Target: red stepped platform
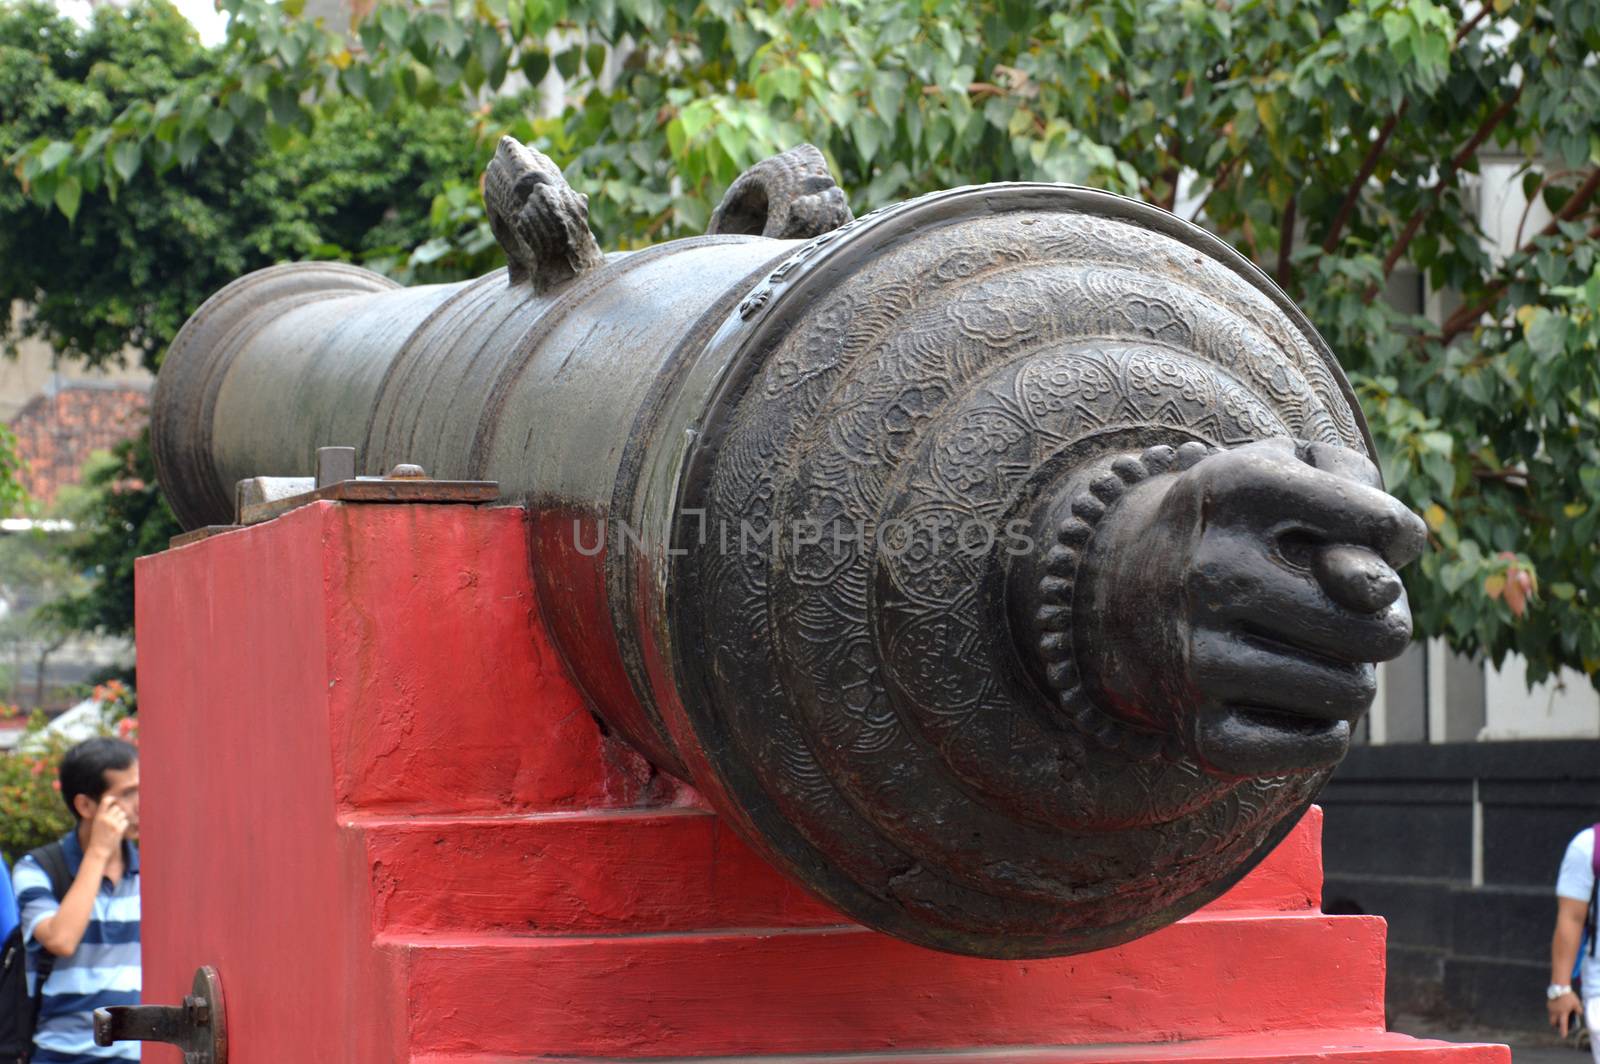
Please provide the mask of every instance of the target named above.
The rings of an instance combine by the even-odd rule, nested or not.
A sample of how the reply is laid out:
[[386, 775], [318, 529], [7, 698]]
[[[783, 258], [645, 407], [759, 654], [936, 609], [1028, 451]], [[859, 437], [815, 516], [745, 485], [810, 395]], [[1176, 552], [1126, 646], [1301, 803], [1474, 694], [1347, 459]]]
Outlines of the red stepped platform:
[[[1268, 860], [1219, 901], [1173, 927], [1116, 950], [1045, 961], [985, 961], [930, 952], [850, 924], [756, 858], [697, 798], [600, 732], [551, 647], [527, 578], [526, 528], [519, 510], [317, 503], [276, 520], [141, 560], [136, 574], [145, 778], [145, 1000], [176, 1003], [200, 963], [218, 967], [226, 993], [233, 1063], [506, 1064], [513, 1061], [782, 1056], [785, 1061], [973, 1062], [1510, 1061], [1505, 1047], [1424, 1042], [1383, 1032], [1383, 921], [1320, 914], [1319, 812], [1313, 811]], [[146, 1047], [146, 1061], [178, 1061], [168, 1047]]]

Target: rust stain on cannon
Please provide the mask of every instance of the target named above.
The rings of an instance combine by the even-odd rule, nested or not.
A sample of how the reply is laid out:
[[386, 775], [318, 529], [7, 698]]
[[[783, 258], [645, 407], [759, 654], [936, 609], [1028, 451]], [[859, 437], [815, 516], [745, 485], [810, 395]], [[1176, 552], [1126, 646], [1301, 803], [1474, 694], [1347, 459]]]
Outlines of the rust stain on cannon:
[[318, 446], [354, 444], [367, 476], [407, 461], [445, 480], [494, 480], [505, 503], [527, 507], [535, 592], [560, 651], [599, 719], [661, 769], [690, 782], [768, 859], [852, 918], [925, 946], [987, 956], [1050, 956], [1111, 946], [1163, 926], [1225, 892], [1290, 829], [1331, 773], [1371, 697], [1372, 663], [1399, 652], [1411, 623], [1396, 571], [1422, 548], [1418, 519], [1381, 491], [1366, 425], [1331, 351], [1285, 294], [1227, 244], [1161, 210], [1100, 191], [1054, 184], [1002, 184], [939, 192], [853, 219], [813, 148], [755, 167], [731, 189], [709, 234], [630, 253], [590, 254], [585, 201], [521, 146], [502, 146], [485, 204], [512, 268], [467, 283], [403, 288], [349, 266], [285, 265], [242, 278], [206, 302], [173, 344], [156, 389], [153, 439], [162, 482], [186, 526], [223, 522], [235, 479], [309, 472]]

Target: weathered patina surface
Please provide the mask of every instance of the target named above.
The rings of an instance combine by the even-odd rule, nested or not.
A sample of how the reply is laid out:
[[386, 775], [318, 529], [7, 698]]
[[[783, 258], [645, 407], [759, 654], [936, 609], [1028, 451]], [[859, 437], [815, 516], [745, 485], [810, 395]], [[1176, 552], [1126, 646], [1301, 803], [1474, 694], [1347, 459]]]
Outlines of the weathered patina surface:
[[1191, 912], [1238, 880], [1293, 825], [1337, 763], [1373, 693], [1373, 663], [1400, 652], [1411, 622], [1396, 571], [1422, 548], [1421, 522], [1381, 490], [1361, 415], [1330, 350], [1282, 292], [1227, 245], [1160, 210], [1094, 190], [1031, 183], [940, 192], [853, 220], [813, 149], [764, 163], [731, 188], [710, 235], [601, 259], [588, 253], [584, 203], [535, 152], [506, 144], [491, 168], [487, 204], [514, 268], [463, 284], [401, 289], [368, 272], [325, 263], [278, 267], [238, 280], [202, 306], [167, 355], [155, 401], [155, 452], [175, 509], [189, 526], [227, 522], [236, 479], [308, 473], [319, 445], [356, 445], [364, 473], [416, 462], [440, 479], [498, 481], [503, 499], [528, 507], [538, 597], [567, 662], [601, 718], [662, 768], [692, 781], [762, 853], [855, 919], [927, 946], [998, 957], [1073, 953], [1129, 940]]

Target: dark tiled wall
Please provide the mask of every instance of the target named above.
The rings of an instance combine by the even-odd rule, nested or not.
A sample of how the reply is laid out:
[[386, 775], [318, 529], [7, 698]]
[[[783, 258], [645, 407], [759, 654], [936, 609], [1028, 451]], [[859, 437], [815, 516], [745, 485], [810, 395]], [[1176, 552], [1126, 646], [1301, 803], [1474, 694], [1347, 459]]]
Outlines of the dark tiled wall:
[[[1569, 741], [1406, 744], [1354, 748], [1321, 798], [1325, 811], [1325, 907], [1342, 911], [1357, 910], [1386, 917], [1389, 922], [1390, 1012], [1419, 1013], [1514, 1028], [1544, 1025], [1543, 988], [1547, 982], [1554, 879], [1570, 836], [1600, 819], [1600, 741]], [[1481, 823], [1481, 883], [1473, 883], [1475, 800]]]

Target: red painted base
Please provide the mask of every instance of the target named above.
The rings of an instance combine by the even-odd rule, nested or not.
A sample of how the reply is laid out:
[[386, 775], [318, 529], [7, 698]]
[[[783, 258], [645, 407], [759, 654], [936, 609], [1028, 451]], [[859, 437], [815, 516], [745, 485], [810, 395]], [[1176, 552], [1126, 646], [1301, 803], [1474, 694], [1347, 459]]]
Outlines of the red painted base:
[[[1510, 1061], [1505, 1047], [1447, 1045], [1383, 1033], [1383, 921], [1320, 915], [1319, 813], [1314, 811], [1263, 865], [1212, 906], [1171, 928], [1119, 949], [1052, 961], [992, 962], [933, 953], [851, 925], [756, 858], [693, 794], [601, 734], [550, 645], [527, 579], [526, 531], [520, 510], [324, 503], [139, 562], [137, 590], [145, 796], [145, 984], [147, 1002], [178, 1002], [200, 963], [217, 965], [227, 993], [233, 1064], [327, 1061], [376, 1064], [788, 1055], [785, 1060], [978, 1061]], [[177, 1061], [175, 1052], [151, 1046], [146, 1061]]]

